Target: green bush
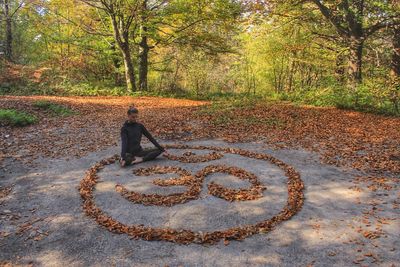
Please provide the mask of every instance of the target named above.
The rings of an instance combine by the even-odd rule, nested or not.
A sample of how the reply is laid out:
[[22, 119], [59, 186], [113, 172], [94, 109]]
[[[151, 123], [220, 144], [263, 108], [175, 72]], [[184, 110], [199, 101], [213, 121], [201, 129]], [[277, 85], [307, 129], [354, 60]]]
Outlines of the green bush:
[[129, 94], [124, 86], [116, 87], [111, 84], [103, 83], [105, 84], [86, 83], [72, 84], [66, 83], [59, 86], [58, 87], [57, 91], [61, 92], [62, 95], [66, 95], [71, 96], [69, 95], [82, 96], [123, 96]]
[[351, 90], [343, 88], [340, 94], [337, 94], [335, 100], [335, 105], [337, 108], [344, 109], [353, 110], [372, 113], [386, 115], [399, 116], [400, 114], [399, 112], [393, 104], [391, 100], [391, 92], [392, 88], [384, 84], [377, 81], [368, 81], [358, 86], [355, 90]]
[[[307, 88], [294, 90], [293, 92], [282, 93], [278, 96], [280, 100], [289, 101], [300, 104], [307, 104], [317, 106], [334, 106], [340, 109], [354, 110], [359, 111], [387, 115], [399, 116], [400, 114], [396, 105], [400, 99], [399, 90], [389, 86], [386, 81], [381, 81], [374, 79], [376, 80], [368, 80], [354, 89], [350, 89], [344, 85], [333, 84], [333, 83], [323, 88]], [[397, 99], [395, 94], [397, 91]]]
[[76, 114], [75, 112], [70, 109], [66, 107], [52, 102], [47, 100], [37, 100], [39, 101], [35, 101], [33, 105], [38, 108], [51, 111], [53, 114], [61, 116], [67, 116]]
[[36, 116], [27, 113], [12, 109], [0, 109], [0, 124], [4, 125], [19, 126], [24, 126], [32, 124], [37, 122], [38, 120]]

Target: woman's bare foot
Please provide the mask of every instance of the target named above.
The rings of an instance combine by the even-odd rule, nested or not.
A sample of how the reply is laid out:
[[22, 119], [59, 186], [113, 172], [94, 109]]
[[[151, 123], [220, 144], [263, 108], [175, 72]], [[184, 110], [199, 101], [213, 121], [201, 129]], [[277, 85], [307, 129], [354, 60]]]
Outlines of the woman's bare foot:
[[120, 160], [120, 163], [121, 167], [125, 167], [126, 165], [126, 161], [124, 160]]
[[133, 163], [131, 164], [135, 164], [143, 162], [143, 158], [141, 157], [135, 157], [135, 160], [131, 162]]

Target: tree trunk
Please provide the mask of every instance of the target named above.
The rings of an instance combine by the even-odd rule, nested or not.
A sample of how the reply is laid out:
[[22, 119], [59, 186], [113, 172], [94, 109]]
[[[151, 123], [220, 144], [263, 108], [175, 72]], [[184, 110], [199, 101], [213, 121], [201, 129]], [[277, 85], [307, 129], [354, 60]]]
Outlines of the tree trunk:
[[362, 60], [363, 40], [360, 38], [354, 38], [354, 37], [350, 40], [349, 49], [349, 67], [348, 71], [350, 80], [350, 85], [352, 89], [355, 89], [357, 85], [361, 84], [362, 80]]
[[336, 57], [336, 61], [335, 72], [336, 79], [340, 84], [344, 85], [345, 83], [345, 78], [346, 74], [345, 63], [346, 62], [345, 58], [342, 53], [338, 53]]
[[[139, 89], [143, 91], [147, 91], [148, 87], [147, 77], [148, 75], [148, 59], [149, 47], [147, 43], [147, 36], [143, 35], [141, 40], [140, 45], [139, 43], [141, 49], [139, 57]], [[143, 27], [143, 31], [146, 31], [146, 27]]]
[[139, 44], [140, 48], [139, 59], [139, 90], [143, 91], [147, 91], [148, 87], [148, 82], [147, 78], [148, 74], [148, 57], [149, 49], [147, 35], [147, 28], [145, 24], [146, 24], [147, 16], [147, 0], [143, 0], [142, 4], [141, 29], [141, 40]]
[[123, 54], [126, 83], [127, 85], [127, 90], [132, 92], [136, 91], [136, 86], [135, 81], [134, 66], [133, 66], [130, 52], [129, 45], [129, 44], [124, 43], [121, 47], [122, 54]]
[[[114, 37], [117, 44], [122, 53], [124, 61], [125, 76], [126, 80], [127, 90], [130, 91], [136, 91], [136, 84], [134, 71], [134, 67], [132, 61], [129, 43], [129, 36], [128, 31], [124, 30], [124, 27], [121, 27], [123, 31], [120, 31], [115, 14], [111, 14], [110, 16], [114, 33]], [[119, 24], [122, 24], [121, 20]]]
[[400, 25], [398, 25], [394, 27], [393, 32], [393, 42], [392, 40], [393, 47], [390, 76], [391, 87], [391, 91], [390, 98], [393, 105], [394, 109], [397, 113], [400, 113]]
[[5, 53], [5, 57], [8, 61], [12, 61], [13, 57], [12, 48], [12, 22], [9, 10], [9, 0], [4, 0], [4, 5], [5, 11], [4, 9], [6, 24], [6, 38]]
[[111, 51], [112, 51], [114, 70], [114, 84], [117, 86], [121, 86], [122, 84], [122, 78], [119, 71], [121, 65], [120, 56], [119, 58], [116, 54], [116, 49], [115, 42], [113, 42], [110, 47]]
[[400, 25], [397, 25], [393, 30], [393, 42], [392, 40], [393, 48], [391, 64], [391, 69], [390, 73], [392, 77], [397, 78], [399, 78], [400, 76]]

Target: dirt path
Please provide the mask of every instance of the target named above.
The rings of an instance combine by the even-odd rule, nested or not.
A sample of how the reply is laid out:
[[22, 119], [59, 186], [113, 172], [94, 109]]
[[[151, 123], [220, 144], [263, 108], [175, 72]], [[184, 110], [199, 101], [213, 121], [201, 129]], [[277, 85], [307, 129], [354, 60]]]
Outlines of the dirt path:
[[[347, 166], [367, 172], [371, 175], [381, 176], [400, 177], [400, 118], [382, 116], [332, 108], [297, 106], [286, 103], [272, 103], [264, 101], [249, 103], [238, 101], [215, 104], [209, 102], [180, 99], [149, 97], [66, 97], [44, 96], [1, 96], [0, 101], [0, 108], [12, 108], [28, 112], [39, 117], [39, 123], [25, 127], [0, 127], [0, 167], [3, 157], [20, 157], [32, 159], [39, 156], [54, 157], [72, 156], [81, 157], [89, 152], [98, 151], [117, 144], [117, 139], [121, 125], [126, 118], [126, 110], [129, 105], [134, 104], [140, 109], [140, 119], [155, 137], [171, 140], [191, 140], [220, 139], [230, 142], [241, 142], [262, 141], [270, 147], [294, 149], [303, 149], [319, 153], [323, 162], [338, 166]], [[44, 100], [60, 104], [73, 110], [77, 114], [67, 117], [60, 117], [35, 107], [35, 102]]]
[[[400, 259], [400, 224], [399, 217], [400, 193], [397, 182], [388, 178], [384, 180], [357, 180], [358, 171], [321, 164], [317, 154], [300, 150], [272, 150], [263, 143], [242, 143], [230, 144], [216, 140], [191, 141], [190, 144], [237, 148], [264, 153], [268, 153], [292, 166], [300, 173], [305, 186], [305, 201], [301, 211], [289, 220], [280, 224], [268, 234], [257, 234], [240, 241], [223, 242], [213, 245], [181, 245], [163, 241], [131, 240], [128, 235], [112, 233], [84, 214], [78, 187], [88, 168], [101, 159], [119, 152], [119, 146], [110, 146], [106, 149], [91, 153], [79, 159], [62, 159], [38, 158], [35, 169], [21, 164], [6, 158], [5, 167], [0, 172], [2, 188], [12, 187], [11, 191], [0, 198], [0, 261], [38, 266], [102, 266], [106, 265], [129, 266], [253, 266], [257, 265], [286, 266], [348, 266], [357, 264], [372, 266], [396, 266]], [[262, 198], [253, 201], [229, 202], [207, 194], [207, 184], [214, 181], [231, 188], [246, 187], [248, 183], [225, 174], [214, 174], [206, 179], [199, 199], [170, 207], [145, 206], [132, 203], [122, 198], [114, 189], [116, 182], [143, 193], [162, 193], [181, 192], [185, 188], [178, 187], [164, 188], [156, 187], [150, 181], [159, 176], [139, 177], [132, 174], [132, 167], [121, 169], [115, 164], [108, 165], [99, 175], [100, 180], [95, 189], [95, 202], [103, 210], [121, 222], [132, 224], [143, 224], [154, 227], [188, 228], [197, 231], [214, 231], [246, 224], [252, 224], [276, 214], [285, 204], [287, 198], [286, 179], [281, 170], [274, 165], [237, 155], [226, 154], [219, 160], [201, 163], [180, 163], [164, 159], [142, 164], [142, 168], [157, 165], [170, 165], [179, 166], [193, 173], [210, 164], [223, 164], [237, 166], [255, 174], [267, 188]], [[175, 155], [185, 151], [171, 150]]]

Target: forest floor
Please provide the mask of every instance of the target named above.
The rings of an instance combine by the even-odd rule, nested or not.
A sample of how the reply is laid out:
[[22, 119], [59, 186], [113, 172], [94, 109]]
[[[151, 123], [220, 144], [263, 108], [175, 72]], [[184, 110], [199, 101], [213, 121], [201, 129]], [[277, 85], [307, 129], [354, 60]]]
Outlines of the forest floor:
[[[5, 96], [0, 98], [0, 108], [15, 108], [35, 114], [40, 119], [38, 124], [20, 128], [0, 127], [0, 264], [13, 264], [41, 266], [67, 265], [82, 266], [92, 265], [145, 266], [151, 265], [184, 266], [268, 265], [285, 266], [346, 266], [358, 264], [362, 266], [396, 266], [400, 259], [400, 188], [400, 119], [337, 109], [298, 106], [282, 103], [257, 103], [253, 105], [217, 105], [206, 102], [166, 98]], [[84, 214], [79, 188], [80, 183], [88, 169], [100, 160], [119, 153], [119, 132], [126, 115], [126, 107], [133, 103], [139, 108], [141, 121], [163, 143], [239, 148], [248, 151], [268, 154], [290, 165], [299, 173], [304, 184], [304, 204], [298, 213], [266, 234], [256, 234], [241, 241], [227, 241], [209, 245], [190, 244], [184, 245], [161, 241], [132, 240], [128, 235], [111, 233]], [[207, 194], [207, 184], [214, 182], [233, 188], [246, 188], [250, 183], [236, 179], [230, 175], [214, 174], [206, 179], [199, 198], [188, 202], [170, 207], [146, 206], [131, 203], [123, 199], [114, 189], [117, 183], [142, 193], [182, 193], [183, 187], [162, 188], [152, 185], [153, 178], [132, 175], [132, 167], [122, 169], [116, 164], [107, 165], [99, 174], [100, 182], [95, 186], [94, 200], [99, 208], [122, 223], [149, 226], [157, 228], [190, 229], [199, 232], [222, 230], [242, 225], [251, 225], [277, 214], [285, 205], [288, 198], [287, 181], [283, 172], [275, 165], [243, 156], [224, 153], [223, 157], [212, 162], [188, 163], [174, 162], [162, 157], [153, 162], [142, 163], [142, 167], [173, 165], [181, 167], [193, 173], [211, 164], [221, 164], [239, 167], [255, 174], [267, 188], [262, 197], [256, 200], [229, 202]], [[64, 118], [34, 108], [34, 101], [44, 99], [60, 103], [78, 113]], [[169, 149], [172, 154], [180, 155], [184, 152], [205, 153], [195, 149]]]

